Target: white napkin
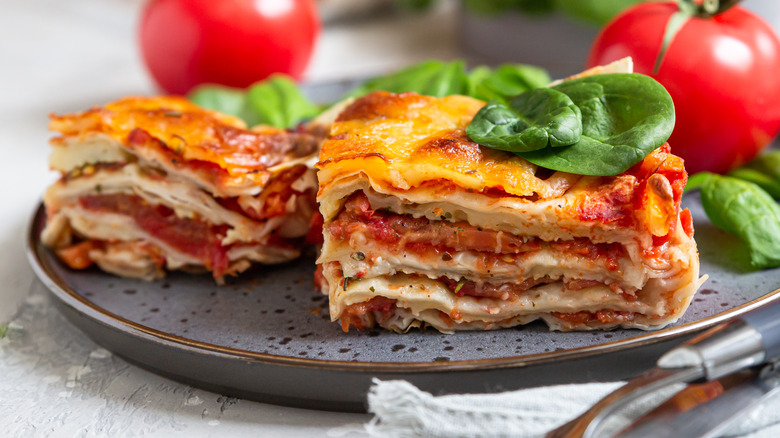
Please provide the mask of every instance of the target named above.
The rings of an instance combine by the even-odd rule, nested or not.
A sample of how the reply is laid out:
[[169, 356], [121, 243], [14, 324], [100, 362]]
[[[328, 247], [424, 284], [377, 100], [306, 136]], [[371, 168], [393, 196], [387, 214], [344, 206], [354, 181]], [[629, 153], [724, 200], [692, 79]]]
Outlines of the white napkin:
[[[420, 390], [408, 382], [400, 380], [384, 381], [375, 379], [368, 396], [369, 411], [375, 415], [372, 421], [365, 426], [370, 436], [399, 438], [416, 437], [444, 438], [475, 437], [539, 437], [579, 415], [597, 401], [623, 384], [623, 382], [577, 384], [543, 387], [493, 394], [455, 395], [435, 396]], [[774, 397], [733, 424], [723, 436], [780, 436], [780, 427], [769, 427], [780, 422], [780, 397]], [[641, 412], [647, 411], [642, 406], [657, 405], [683, 387], [679, 385], [640, 400], [643, 405], [630, 405], [609, 422], [609, 429], [614, 433], [626, 425]]]

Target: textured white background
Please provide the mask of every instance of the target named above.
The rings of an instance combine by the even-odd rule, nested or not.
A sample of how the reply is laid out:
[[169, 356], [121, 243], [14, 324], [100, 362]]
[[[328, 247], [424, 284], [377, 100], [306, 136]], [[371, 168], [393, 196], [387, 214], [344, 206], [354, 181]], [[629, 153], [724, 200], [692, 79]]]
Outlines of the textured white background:
[[[24, 255], [24, 236], [30, 216], [46, 186], [57, 177], [47, 169], [49, 133], [46, 128], [49, 113], [81, 110], [130, 94], [151, 94], [157, 92], [144, 71], [134, 39], [140, 1], [116, 0], [20, 0], [3, 2], [0, 22], [0, 206], [0, 251], [0, 323], [11, 321], [6, 338], [0, 339], [0, 436], [21, 437], [227, 436], [294, 437], [340, 436], [369, 419], [367, 415], [329, 413], [288, 408], [228, 398], [167, 380], [130, 365], [100, 348], [73, 327], [54, 309], [44, 288], [33, 276]], [[422, 25], [419, 17], [335, 27], [324, 32], [306, 76], [316, 81], [377, 72], [427, 57], [451, 57], [454, 53], [450, 13]]]
[[[151, 94], [157, 92], [143, 70], [134, 40], [140, 2], [128, 0], [18, 0], [3, 2], [0, 18], [0, 189], [0, 247], [0, 324], [10, 321], [7, 333], [0, 341], [0, 436], [20, 437], [173, 436], [347, 437], [360, 436], [359, 425], [370, 418], [366, 415], [330, 413], [286, 408], [233, 399], [182, 385], [134, 367], [95, 345], [58, 315], [42, 285], [33, 276], [23, 253], [27, 222], [43, 191], [57, 177], [47, 170], [48, 113], [76, 111], [129, 94]], [[408, 17], [328, 28], [322, 36], [307, 75], [313, 81], [365, 75], [429, 57], [448, 58], [456, 55], [454, 15], [445, 7], [430, 17]]]

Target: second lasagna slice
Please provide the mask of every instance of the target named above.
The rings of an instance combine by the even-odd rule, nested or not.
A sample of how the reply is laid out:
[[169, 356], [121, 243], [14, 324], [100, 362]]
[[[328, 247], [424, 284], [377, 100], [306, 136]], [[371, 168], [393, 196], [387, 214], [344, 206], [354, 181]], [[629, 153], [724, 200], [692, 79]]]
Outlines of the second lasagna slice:
[[461, 96], [434, 98], [411, 93], [395, 94], [376, 92], [354, 101], [335, 121], [329, 139], [324, 142], [318, 163], [320, 186], [318, 198], [324, 221], [324, 244], [319, 262], [322, 289], [329, 294], [331, 319], [340, 319], [343, 329], [379, 326], [398, 331], [425, 324], [444, 331], [509, 327], [542, 318], [553, 329], [592, 329], [617, 327], [655, 329], [674, 321], [684, 313], [698, 285], [698, 259], [689, 212], [679, 210], [680, 197], [687, 178], [682, 162], [665, 144], [624, 174], [611, 177], [582, 176], [548, 171], [510, 153], [482, 147], [468, 139], [464, 130], [484, 102]]
[[81, 113], [52, 117], [50, 128], [62, 134], [52, 140], [51, 167], [61, 172], [61, 178], [47, 190], [44, 199], [48, 217], [42, 240], [73, 268], [84, 268], [93, 263], [114, 274], [151, 279], [163, 276], [166, 269], [207, 270], [218, 280], [247, 269], [252, 262], [279, 263], [298, 257], [315, 209], [316, 175], [306, 162], [317, 155], [317, 138], [304, 132], [292, 132], [269, 127], [247, 128], [241, 120], [197, 107], [182, 98], [168, 97], [142, 98], [130, 97]]

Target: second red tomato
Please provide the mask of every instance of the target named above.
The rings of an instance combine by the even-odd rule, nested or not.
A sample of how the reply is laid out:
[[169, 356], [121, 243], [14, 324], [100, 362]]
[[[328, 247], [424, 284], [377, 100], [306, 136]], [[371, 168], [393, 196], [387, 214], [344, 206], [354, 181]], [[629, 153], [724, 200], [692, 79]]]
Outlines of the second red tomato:
[[723, 173], [752, 158], [771, 141], [780, 128], [780, 41], [768, 24], [754, 14], [738, 6], [709, 18], [691, 17], [671, 41], [657, 73], [652, 73], [668, 21], [679, 8], [675, 3], [642, 3], [625, 11], [605, 27], [597, 38], [588, 59], [588, 66], [605, 64], [626, 56], [633, 57], [636, 72], [651, 75], [666, 87], [675, 102], [676, 125], [669, 142], [674, 153], [681, 156], [689, 173], [706, 170]]
[[151, 0], [144, 8], [140, 28], [140, 42], [143, 58], [150, 72], [158, 84], [168, 93], [183, 94], [200, 83], [214, 83], [243, 88], [276, 72], [285, 73], [297, 79], [301, 76], [311, 56], [319, 28], [316, 8], [311, 0]]

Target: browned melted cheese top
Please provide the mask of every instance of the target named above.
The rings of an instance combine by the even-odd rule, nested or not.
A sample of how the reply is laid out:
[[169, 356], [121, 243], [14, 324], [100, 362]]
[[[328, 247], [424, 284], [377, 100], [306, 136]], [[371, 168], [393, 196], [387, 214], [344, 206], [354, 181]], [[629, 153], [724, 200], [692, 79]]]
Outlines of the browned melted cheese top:
[[394, 94], [386, 92], [374, 92], [356, 100], [341, 113], [331, 128], [330, 137], [322, 146], [319, 164], [321, 186], [326, 186], [332, 179], [362, 171], [371, 178], [398, 189], [407, 189], [420, 186], [428, 181], [447, 180], [463, 188], [476, 191], [495, 189], [517, 196], [537, 196], [544, 198], [551, 194], [547, 182], [535, 176], [536, 166], [513, 154], [481, 146], [467, 138], [465, 129], [484, 102], [465, 96], [451, 96], [438, 98], [410, 93]]
[[61, 146], [66, 138], [73, 137], [84, 138], [90, 135], [103, 134], [117, 141], [130, 150], [137, 149], [155, 150], [161, 158], [177, 165], [201, 170], [207, 167], [211, 171], [221, 175], [221, 179], [250, 179], [262, 184], [268, 179], [267, 169], [290, 159], [313, 152], [313, 147], [302, 147], [300, 138], [285, 131], [271, 127], [263, 127], [249, 130], [241, 119], [200, 108], [181, 97], [128, 97], [84, 112], [64, 115], [51, 115], [50, 129], [60, 132], [63, 136], [52, 140], [54, 146]]

